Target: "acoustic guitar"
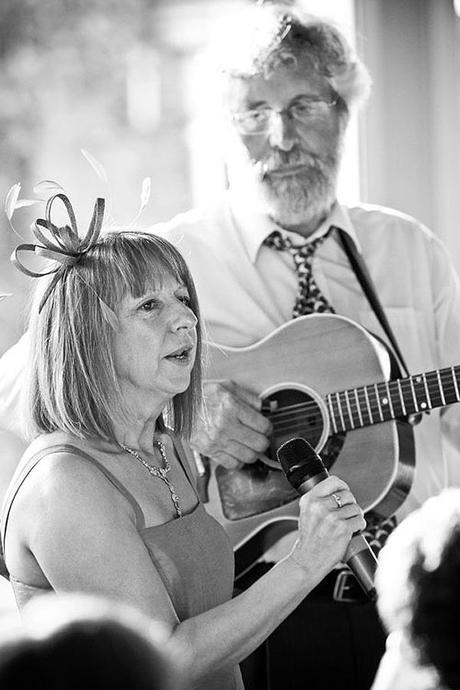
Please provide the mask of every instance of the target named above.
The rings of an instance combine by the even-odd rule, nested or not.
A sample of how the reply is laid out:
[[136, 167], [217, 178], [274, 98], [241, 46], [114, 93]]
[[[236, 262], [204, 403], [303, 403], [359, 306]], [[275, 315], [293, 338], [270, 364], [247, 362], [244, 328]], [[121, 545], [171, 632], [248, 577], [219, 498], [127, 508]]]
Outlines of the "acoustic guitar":
[[[297, 521], [298, 503], [296, 496], [279, 469], [275, 473], [285, 493], [277, 506], [275, 495], [272, 508], [261, 511], [251, 506], [255, 472], [259, 472], [257, 486], [264, 482], [264, 465], [279, 468], [275, 450], [285, 441], [295, 436], [304, 437], [317, 449], [330, 470], [348, 483], [363, 511], [372, 510], [382, 517], [389, 517], [402, 504], [410, 489], [413, 477], [415, 457], [413, 430], [407, 419], [412, 415], [460, 401], [460, 367], [455, 366], [390, 381], [391, 359], [385, 346], [361, 326], [346, 317], [329, 314], [313, 314], [288, 322], [254, 345], [242, 349], [208, 344], [205, 374], [207, 380], [232, 380], [255, 392], [260, 397], [263, 413], [270, 418], [274, 429], [270, 452], [257, 463], [258, 467], [245, 466], [235, 471], [214, 467], [209, 480], [207, 509], [224, 525], [236, 550], [269, 526], [277, 526], [280, 533], [294, 529]], [[232, 511], [231, 501], [225, 505], [225, 486], [219, 480], [219, 471], [230, 481], [242, 512]], [[267, 477], [266, 495], [268, 499], [273, 488]]]

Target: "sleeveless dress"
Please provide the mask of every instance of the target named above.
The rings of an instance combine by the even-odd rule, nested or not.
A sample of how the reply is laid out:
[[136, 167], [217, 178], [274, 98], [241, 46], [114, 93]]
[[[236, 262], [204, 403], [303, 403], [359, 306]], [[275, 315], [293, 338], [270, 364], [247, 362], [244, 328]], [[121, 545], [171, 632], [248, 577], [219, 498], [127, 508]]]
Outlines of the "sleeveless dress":
[[[10, 511], [16, 495], [29, 474], [41, 459], [52, 453], [72, 453], [84, 462], [91, 462], [118, 491], [129, 501], [135, 512], [137, 529], [162, 580], [168, 593], [179, 622], [202, 613], [231, 599], [233, 590], [234, 558], [230, 542], [222, 526], [207, 512], [200, 501], [192, 512], [162, 525], [146, 526], [142, 509], [134, 497], [107, 468], [80, 448], [67, 443], [46, 446], [37, 452], [26, 452], [10, 484], [1, 512], [1, 535], [5, 558], [5, 539]], [[198, 686], [200, 690], [244, 690], [239, 667], [232, 669], [215, 673]], [[10, 575], [10, 581], [20, 610], [30, 598], [47, 590], [18, 580]], [[174, 439], [176, 452], [185, 473], [196, 493], [194, 480], [180, 443]], [[129, 577], [131, 565], [126, 563], [126, 576]]]

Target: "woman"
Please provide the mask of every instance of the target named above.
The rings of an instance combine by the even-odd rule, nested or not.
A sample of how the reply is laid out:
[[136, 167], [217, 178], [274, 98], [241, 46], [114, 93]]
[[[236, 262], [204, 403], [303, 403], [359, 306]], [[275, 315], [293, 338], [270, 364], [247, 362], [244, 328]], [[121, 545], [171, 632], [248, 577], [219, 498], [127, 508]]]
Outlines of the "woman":
[[130, 608], [93, 596], [67, 594], [58, 596], [49, 594], [38, 598], [27, 606], [21, 628], [4, 625], [0, 633], [0, 687], [4, 690], [18, 690], [29, 687], [39, 690], [141, 690], [184, 690], [188, 687], [180, 667], [181, 652], [167, 644], [165, 631], [161, 627]]
[[[365, 526], [363, 516], [346, 484], [335, 476], [327, 479], [300, 500], [300, 533], [290, 555], [243, 593], [232, 600], [233, 553], [225, 532], [201, 505], [179, 440], [188, 438], [199, 406], [201, 333], [198, 306], [192, 280], [181, 254], [167, 242], [151, 235], [129, 231], [98, 237], [104, 202], [99, 200], [86, 238], [79, 241], [70, 202], [59, 194], [68, 211], [72, 227], [58, 228], [49, 219], [55, 197], [48, 202], [47, 218], [36, 223], [42, 247], [34, 252], [59, 261], [57, 270], [37, 295], [30, 319], [31, 348], [29, 410], [36, 436], [20, 464], [4, 507], [2, 523], [5, 558], [19, 606], [35, 594], [47, 590], [98, 593], [129, 604], [170, 626], [173, 638], [183, 644], [190, 679], [196, 688], [242, 688], [237, 664], [256, 648], [343, 557], [351, 535]], [[20, 268], [19, 250], [29, 251], [30, 245], [21, 245], [14, 258]]]

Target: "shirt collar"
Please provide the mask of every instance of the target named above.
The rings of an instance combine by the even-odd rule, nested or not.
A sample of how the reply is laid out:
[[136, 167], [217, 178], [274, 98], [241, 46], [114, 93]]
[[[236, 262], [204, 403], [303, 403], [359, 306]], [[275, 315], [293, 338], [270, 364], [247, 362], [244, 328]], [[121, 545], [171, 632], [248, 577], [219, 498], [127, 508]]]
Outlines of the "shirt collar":
[[[265, 239], [275, 230], [290, 238], [294, 245], [305, 244], [305, 239], [297, 233], [288, 231], [281, 228], [263, 212], [262, 206], [255, 201], [240, 193], [235, 193], [231, 191], [229, 197], [233, 218], [242, 242], [252, 263], [256, 262], [259, 251]], [[341, 228], [351, 236], [360, 252], [359, 243], [347, 209], [336, 201], [330, 214], [314, 233], [310, 236], [308, 241], [311, 241], [325, 234], [329, 229], [331, 225]]]

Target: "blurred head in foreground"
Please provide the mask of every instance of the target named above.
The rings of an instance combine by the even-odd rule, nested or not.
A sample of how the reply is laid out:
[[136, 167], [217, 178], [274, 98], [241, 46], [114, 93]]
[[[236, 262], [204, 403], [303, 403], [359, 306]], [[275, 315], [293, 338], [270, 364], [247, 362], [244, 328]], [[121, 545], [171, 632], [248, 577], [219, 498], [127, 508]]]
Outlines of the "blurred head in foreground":
[[15, 626], [0, 633], [0, 687], [4, 690], [17, 690], [28, 687], [38, 690], [118, 690], [185, 690], [182, 672], [179, 668], [177, 652], [168, 641], [167, 631], [159, 624], [153, 623], [131, 608], [94, 597], [79, 595], [51, 595], [39, 596], [24, 609], [22, 627]]
[[449, 489], [430, 499], [417, 511], [404, 520], [393, 533], [381, 553], [376, 581], [379, 612], [389, 632], [402, 637], [415, 662], [421, 667], [435, 669], [443, 687], [453, 690], [460, 688], [460, 568], [460, 489]]

